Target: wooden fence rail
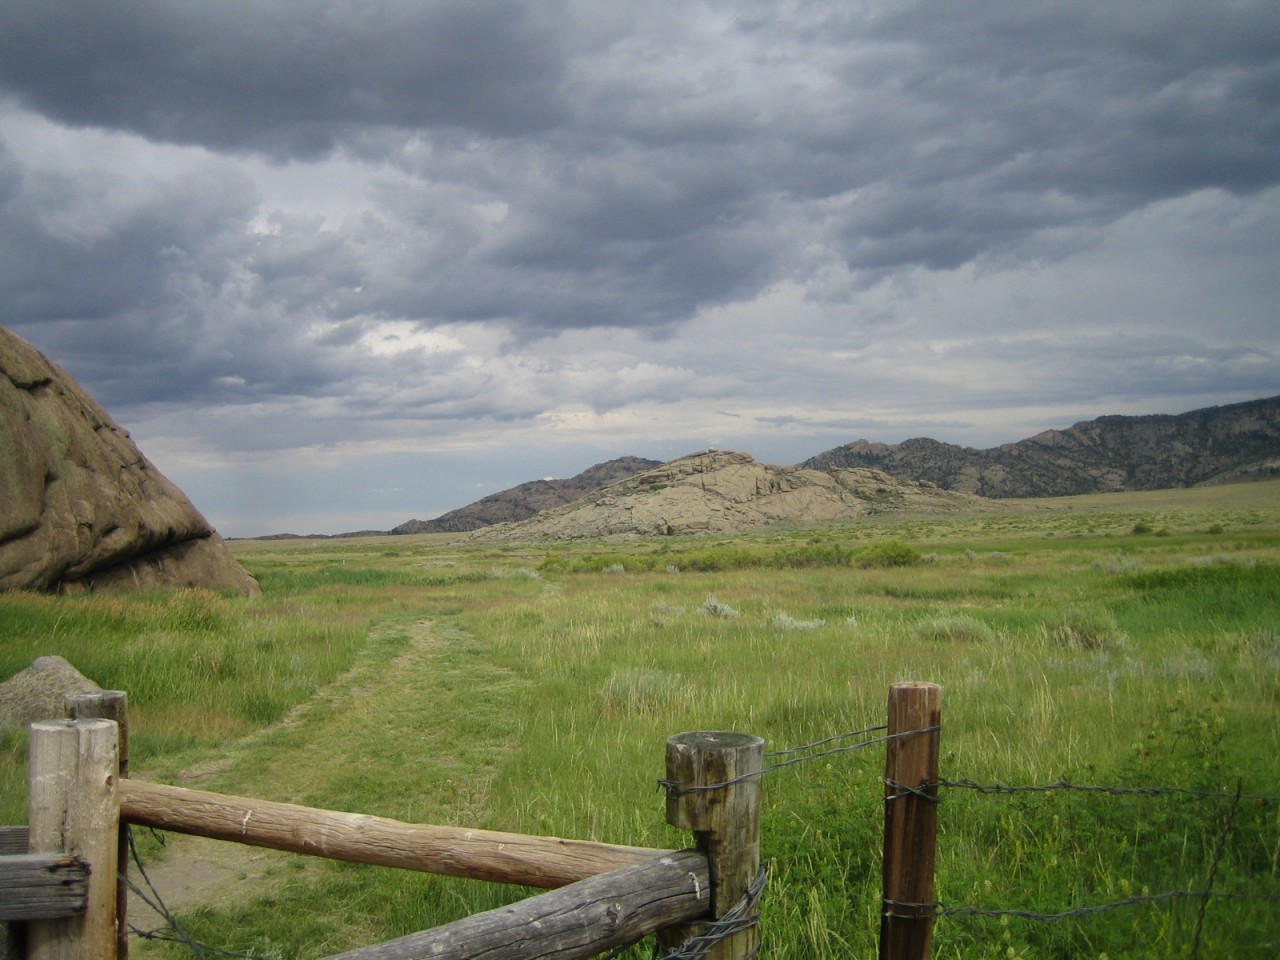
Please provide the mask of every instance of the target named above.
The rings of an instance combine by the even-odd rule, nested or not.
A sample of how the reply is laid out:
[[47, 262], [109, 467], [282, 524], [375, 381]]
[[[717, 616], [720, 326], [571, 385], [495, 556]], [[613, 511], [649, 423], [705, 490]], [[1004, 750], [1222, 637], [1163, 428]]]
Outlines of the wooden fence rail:
[[23, 825], [0, 827], [0, 921], [41, 919], [72, 916], [84, 912], [87, 896], [88, 867], [81, 858], [59, 854], [28, 854], [29, 828]]
[[416, 870], [442, 875], [546, 888], [555, 888], [622, 867], [645, 862], [672, 851], [463, 828], [406, 823], [379, 817], [311, 808], [285, 803], [225, 795], [131, 780], [120, 784], [121, 819], [130, 823], [182, 833], [346, 861]]
[[[421, 824], [121, 779], [121, 722], [84, 717], [123, 709], [123, 696], [113, 694], [73, 711], [80, 719], [32, 724], [28, 828], [0, 828], [0, 920], [26, 920], [26, 960], [124, 960], [124, 901], [116, 899], [119, 826], [131, 824], [335, 859], [543, 888], [554, 891], [410, 936], [344, 953], [329, 960], [583, 960], [655, 933], [664, 948], [717, 928], [716, 921], [733, 916], [733, 928], [710, 947], [707, 960], [744, 960], [757, 955], [756, 903], [760, 876], [760, 797], [764, 740], [741, 733], [688, 732], [669, 738], [666, 752], [667, 820], [693, 834], [697, 850], [674, 851]], [[941, 689], [934, 684], [904, 683], [889, 690], [881, 960], [927, 960], [931, 950]], [[11, 931], [0, 927], [0, 960], [13, 958]]]
[[606, 873], [517, 903], [395, 940], [327, 958], [333, 960], [464, 960], [481, 956], [486, 960], [584, 960], [672, 926], [696, 920], [708, 912], [712, 883], [706, 857], [695, 851], [684, 851]]
[[[732, 733], [682, 733], [667, 741], [668, 821], [693, 831], [697, 850], [673, 851], [481, 830], [405, 823], [383, 818], [146, 783], [121, 777], [120, 750], [124, 723], [94, 718], [103, 710], [124, 710], [122, 694], [72, 710], [77, 719], [32, 724], [28, 828], [0, 831], [0, 896], [13, 905], [0, 919], [26, 920], [26, 960], [124, 960], [124, 903], [116, 898], [120, 827], [131, 824], [336, 859], [412, 869], [446, 875], [558, 890], [407, 937], [342, 954], [343, 960], [420, 960], [485, 956], [486, 960], [584, 959], [657, 933], [671, 932], [664, 942], [673, 943], [732, 911], [759, 870], [759, 773], [763, 739]], [[755, 903], [745, 918], [707, 954], [715, 960], [743, 960], [756, 954]], [[24, 893], [6, 896], [4, 882]], [[20, 843], [31, 853], [16, 854]]]
[[76, 857], [60, 855], [15, 854], [0, 857], [0, 921], [66, 918], [83, 914], [87, 902], [89, 870], [83, 860]]

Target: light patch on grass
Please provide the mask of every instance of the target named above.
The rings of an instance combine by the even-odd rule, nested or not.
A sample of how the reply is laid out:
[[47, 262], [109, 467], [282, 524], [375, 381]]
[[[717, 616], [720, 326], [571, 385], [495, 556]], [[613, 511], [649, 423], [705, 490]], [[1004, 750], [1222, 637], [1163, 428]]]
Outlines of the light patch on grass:
[[827, 622], [821, 618], [813, 619], [799, 619], [784, 613], [774, 613], [769, 620], [770, 626], [777, 630], [793, 632], [797, 631], [804, 632], [815, 630], [825, 626]]

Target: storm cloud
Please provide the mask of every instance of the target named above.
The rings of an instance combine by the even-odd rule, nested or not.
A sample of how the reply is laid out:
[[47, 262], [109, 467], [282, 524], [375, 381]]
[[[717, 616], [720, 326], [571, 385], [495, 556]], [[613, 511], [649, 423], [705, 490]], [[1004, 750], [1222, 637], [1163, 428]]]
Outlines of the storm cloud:
[[[0, 9], [0, 320], [73, 372], [221, 526], [239, 534], [304, 516], [337, 530], [447, 510], [505, 485], [621, 455], [672, 456], [715, 442], [786, 463], [867, 433], [886, 441], [921, 434], [984, 446], [1101, 413], [1169, 412], [1275, 393], [1280, 380], [1275, 305], [1280, 299], [1280, 7], [1272, 3], [885, 2], [655, 3], [634, 10], [600, 2], [165, 0], [110, 5], [14, 0]], [[255, 516], [245, 508], [266, 464], [332, 476], [316, 506], [286, 510]], [[359, 473], [381, 457], [398, 472], [399, 500], [372, 499]]]

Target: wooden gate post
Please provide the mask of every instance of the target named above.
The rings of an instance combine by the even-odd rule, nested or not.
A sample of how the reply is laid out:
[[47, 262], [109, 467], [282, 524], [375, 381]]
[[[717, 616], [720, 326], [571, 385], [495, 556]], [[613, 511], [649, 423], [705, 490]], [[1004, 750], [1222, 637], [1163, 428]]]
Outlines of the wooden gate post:
[[115, 915], [119, 810], [116, 793], [118, 773], [117, 725], [110, 720], [41, 721], [31, 724], [29, 775], [29, 850], [33, 853], [63, 853], [81, 858], [90, 868], [86, 913], [65, 919], [32, 921], [28, 925], [27, 960], [114, 960], [116, 945]]
[[[707, 960], [744, 960], [755, 955], [759, 941], [755, 899], [759, 895], [761, 788], [764, 740], [758, 736], [725, 732], [687, 732], [668, 738], [666, 753], [667, 781], [667, 819], [671, 825], [694, 832], [698, 849], [708, 857], [711, 880], [711, 917], [720, 920], [746, 897], [746, 915], [742, 929], [727, 936], [706, 953]], [[702, 931], [697, 926], [664, 932], [658, 940], [669, 948]]]
[[934, 882], [937, 824], [937, 795], [941, 688], [933, 683], [907, 682], [892, 685], [889, 692], [883, 863], [883, 899], [879, 957], [883, 960], [929, 960], [935, 909]]
[[[128, 778], [129, 752], [127, 692], [99, 690], [75, 694], [67, 698], [68, 716], [72, 719], [102, 719], [115, 721], [118, 732], [118, 765], [120, 778]], [[130, 856], [128, 826], [121, 824], [118, 831], [117, 860], [118, 865], [115, 914], [116, 926], [116, 960], [128, 960], [128, 927], [127, 916], [128, 894], [127, 872]]]

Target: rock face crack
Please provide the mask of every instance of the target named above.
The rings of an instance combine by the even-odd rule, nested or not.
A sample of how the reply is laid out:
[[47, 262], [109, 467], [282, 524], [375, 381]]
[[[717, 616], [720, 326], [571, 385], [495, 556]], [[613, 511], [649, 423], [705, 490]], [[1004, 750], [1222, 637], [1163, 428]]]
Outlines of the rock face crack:
[[165, 585], [198, 586], [256, 594], [259, 586], [235, 560], [219, 536], [184, 494], [155, 468], [110, 417], [77, 383], [22, 339], [0, 327], [0, 449], [7, 452], [0, 460], [0, 588], [50, 591], [148, 587]]

